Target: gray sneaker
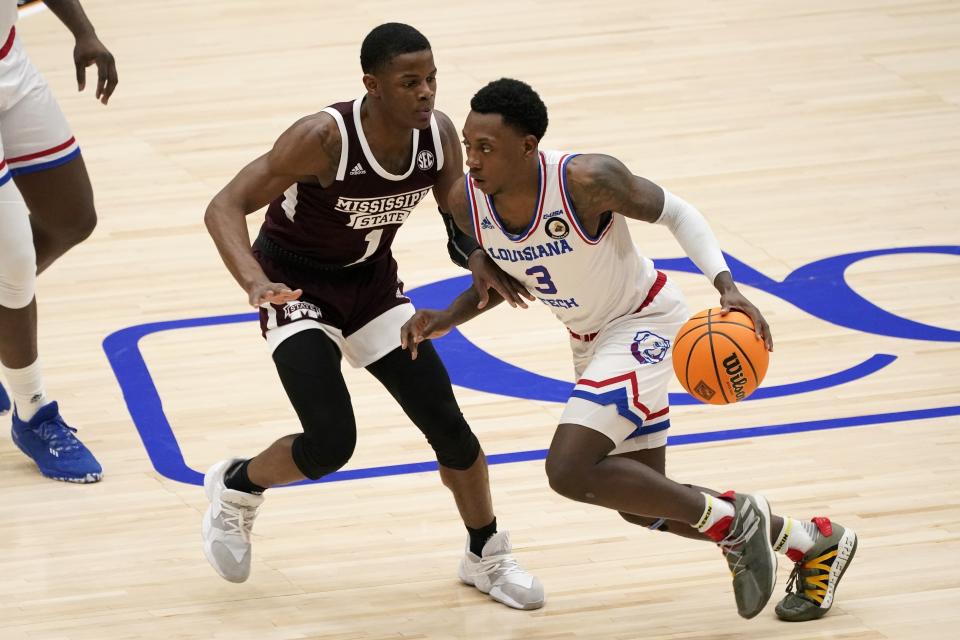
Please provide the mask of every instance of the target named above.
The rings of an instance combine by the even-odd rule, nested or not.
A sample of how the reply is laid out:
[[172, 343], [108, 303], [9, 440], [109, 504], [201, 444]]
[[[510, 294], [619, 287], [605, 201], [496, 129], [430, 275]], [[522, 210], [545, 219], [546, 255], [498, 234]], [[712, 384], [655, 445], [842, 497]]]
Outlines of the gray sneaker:
[[769, 505], [761, 495], [735, 494], [734, 499], [735, 515], [726, 538], [719, 543], [724, 554], [733, 577], [733, 586], [739, 615], [748, 619], [760, 613], [772, 595], [776, 583], [777, 560], [770, 541], [771, 533], [771, 519]]
[[215, 464], [204, 476], [204, 491], [210, 503], [203, 517], [202, 526], [203, 549], [207, 560], [220, 576], [229, 581], [237, 583], [243, 582], [249, 578], [252, 552], [250, 539], [253, 524], [260, 506], [264, 499], [262, 495], [251, 494], [226, 488], [224, 484], [224, 475], [227, 469], [240, 459], [227, 459]]
[[512, 554], [512, 549], [508, 532], [502, 531], [492, 536], [485, 544], [482, 550], [482, 557], [478, 557], [470, 551], [468, 547], [460, 564], [458, 574], [461, 581], [475, 587], [495, 600], [513, 608], [527, 610], [537, 609], [543, 606], [545, 599], [543, 586], [536, 577], [522, 569]]
[[775, 611], [779, 618], [786, 621], [805, 621], [821, 618], [832, 606], [837, 586], [853, 559], [857, 548], [858, 540], [854, 531], [826, 518], [812, 518], [820, 534], [811, 549], [800, 558], [792, 557], [796, 562], [787, 586], [787, 594], [777, 605]]

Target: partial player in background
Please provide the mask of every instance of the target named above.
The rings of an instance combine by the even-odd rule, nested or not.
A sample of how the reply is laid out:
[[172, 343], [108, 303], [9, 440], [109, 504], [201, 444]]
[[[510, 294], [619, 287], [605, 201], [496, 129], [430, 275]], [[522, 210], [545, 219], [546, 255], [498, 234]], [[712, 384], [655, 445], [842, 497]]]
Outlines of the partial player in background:
[[[485, 86], [473, 98], [463, 132], [469, 175], [457, 181], [446, 202], [460, 229], [473, 235], [503, 270], [526, 285], [568, 328], [577, 382], [555, 432], [545, 465], [551, 487], [565, 497], [618, 511], [625, 520], [648, 528], [718, 543], [729, 563], [739, 614], [749, 619], [760, 612], [771, 597], [776, 579], [776, 551], [787, 554], [796, 564], [791, 583], [797, 586], [775, 609], [781, 619], [796, 621], [820, 617], [831, 607], [836, 587], [856, 551], [856, 533], [824, 517], [808, 522], [772, 515], [763, 496], [717, 492], [672, 481], [665, 476], [665, 452], [669, 425], [668, 384], [672, 376], [671, 354], [676, 332], [688, 317], [682, 292], [632, 244], [625, 217], [666, 226], [719, 293], [723, 313], [737, 308], [750, 316], [758, 338], [772, 348], [770, 329], [760, 313], [737, 288], [710, 227], [697, 209], [651, 182], [634, 175], [614, 157], [593, 154], [579, 155], [538, 149], [548, 122], [545, 104], [527, 84], [504, 78]], [[422, 341], [445, 333], [499, 303], [500, 297], [470, 288], [443, 311], [420, 310], [404, 326], [401, 341], [415, 359]]]
[[[0, 385], [0, 414], [13, 409], [12, 439], [21, 450], [35, 462], [43, 475], [58, 480], [82, 483], [97, 482], [102, 476], [101, 466], [61, 417], [57, 403], [48, 397], [38, 355], [37, 336], [36, 276], [63, 254], [89, 236], [97, 223], [92, 190], [80, 149], [47, 84], [29, 60], [16, 33], [17, 0], [0, 0], [0, 363], [11, 395]], [[97, 65], [96, 98], [106, 105], [118, 82], [113, 56], [100, 41], [78, 0], [46, 0], [46, 4], [75, 37], [74, 60], [79, 91], [85, 88], [87, 66]]]

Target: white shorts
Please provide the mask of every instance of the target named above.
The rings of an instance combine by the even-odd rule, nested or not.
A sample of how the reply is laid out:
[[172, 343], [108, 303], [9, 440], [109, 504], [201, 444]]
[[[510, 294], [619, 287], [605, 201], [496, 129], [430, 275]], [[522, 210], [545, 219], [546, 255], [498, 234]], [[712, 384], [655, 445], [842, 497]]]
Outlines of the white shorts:
[[[295, 334], [308, 329], [321, 329], [336, 344], [347, 361], [353, 368], [364, 368], [390, 353], [400, 346], [401, 329], [404, 323], [414, 315], [415, 310], [412, 304], [407, 303], [395, 306], [376, 317], [345, 338], [341, 330], [329, 324], [310, 319], [306, 319], [278, 326], [276, 321], [268, 322], [265, 337], [271, 351], [275, 350], [284, 340]], [[265, 305], [269, 312], [277, 313], [270, 305]]]
[[653, 300], [642, 312], [615, 319], [600, 330], [593, 341], [585, 342], [571, 336], [570, 340], [577, 383], [563, 412], [560, 422], [582, 425], [602, 433], [612, 440], [615, 446], [611, 454], [657, 448], [666, 445], [669, 424], [668, 384], [674, 374], [672, 364], [672, 343], [677, 332], [688, 318], [687, 307], [680, 288], [668, 280]]
[[53, 168], [71, 161], [79, 155], [80, 151], [64, 116], [45, 81], [27, 57], [17, 35], [0, 34], [0, 52], [6, 50], [6, 54], [0, 59], [0, 184], [7, 182], [13, 176]]

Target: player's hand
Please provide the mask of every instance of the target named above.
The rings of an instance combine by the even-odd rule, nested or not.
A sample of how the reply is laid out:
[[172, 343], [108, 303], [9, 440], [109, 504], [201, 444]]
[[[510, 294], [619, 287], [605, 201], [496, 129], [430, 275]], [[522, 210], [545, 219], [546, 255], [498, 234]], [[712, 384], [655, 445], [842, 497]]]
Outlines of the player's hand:
[[468, 264], [473, 276], [473, 285], [479, 297], [478, 309], [483, 309], [489, 303], [489, 290], [493, 288], [508, 303], [513, 307], [529, 308], [523, 298], [532, 301], [536, 300], [524, 285], [498, 267], [482, 250], [472, 252], [468, 260]]
[[416, 312], [401, 328], [401, 347], [410, 351], [412, 360], [417, 358], [418, 345], [425, 340], [437, 338], [444, 336], [453, 328], [453, 318], [449, 312], [429, 309], [423, 309]]
[[264, 282], [251, 286], [248, 291], [248, 299], [251, 306], [257, 308], [266, 303], [279, 305], [290, 301], [297, 300], [303, 294], [302, 289], [291, 290], [288, 286], [282, 283]]
[[94, 35], [77, 38], [74, 50], [74, 59], [76, 70], [76, 77], [79, 91], [83, 91], [86, 84], [86, 68], [95, 64], [97, 68], [98, 76], [96, 92], [96, 98], [106, 105], [115, 89], [118, 82], [118, 76], [114, 57], [98, 38]]
[[757, 307], [750, 302], [738, 289], [734, 288], [721, 294], [721, 316], [726, 314], [733, 310], [737, 310], [749, 315], [753, 322], [758, 339], [763, 340], [768, 351], [773, 351], [773, 344], [771, 331], [767, 322]]

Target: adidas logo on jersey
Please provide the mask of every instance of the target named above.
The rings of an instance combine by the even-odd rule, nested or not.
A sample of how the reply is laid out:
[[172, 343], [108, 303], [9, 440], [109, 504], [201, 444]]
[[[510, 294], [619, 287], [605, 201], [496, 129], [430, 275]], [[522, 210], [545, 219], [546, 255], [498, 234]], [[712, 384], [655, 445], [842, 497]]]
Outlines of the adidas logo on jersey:
[[350, 172], [350, 176], [364, 175], [367, 173], [363, 167], [361, 163], [358, 162], [355, 166]]
[[487, 230], [492, 230], [494, 227], [493, 223], [489, 220], [489, 218], [484, 217], [482, 221], [481, 222], [481, 228]]

